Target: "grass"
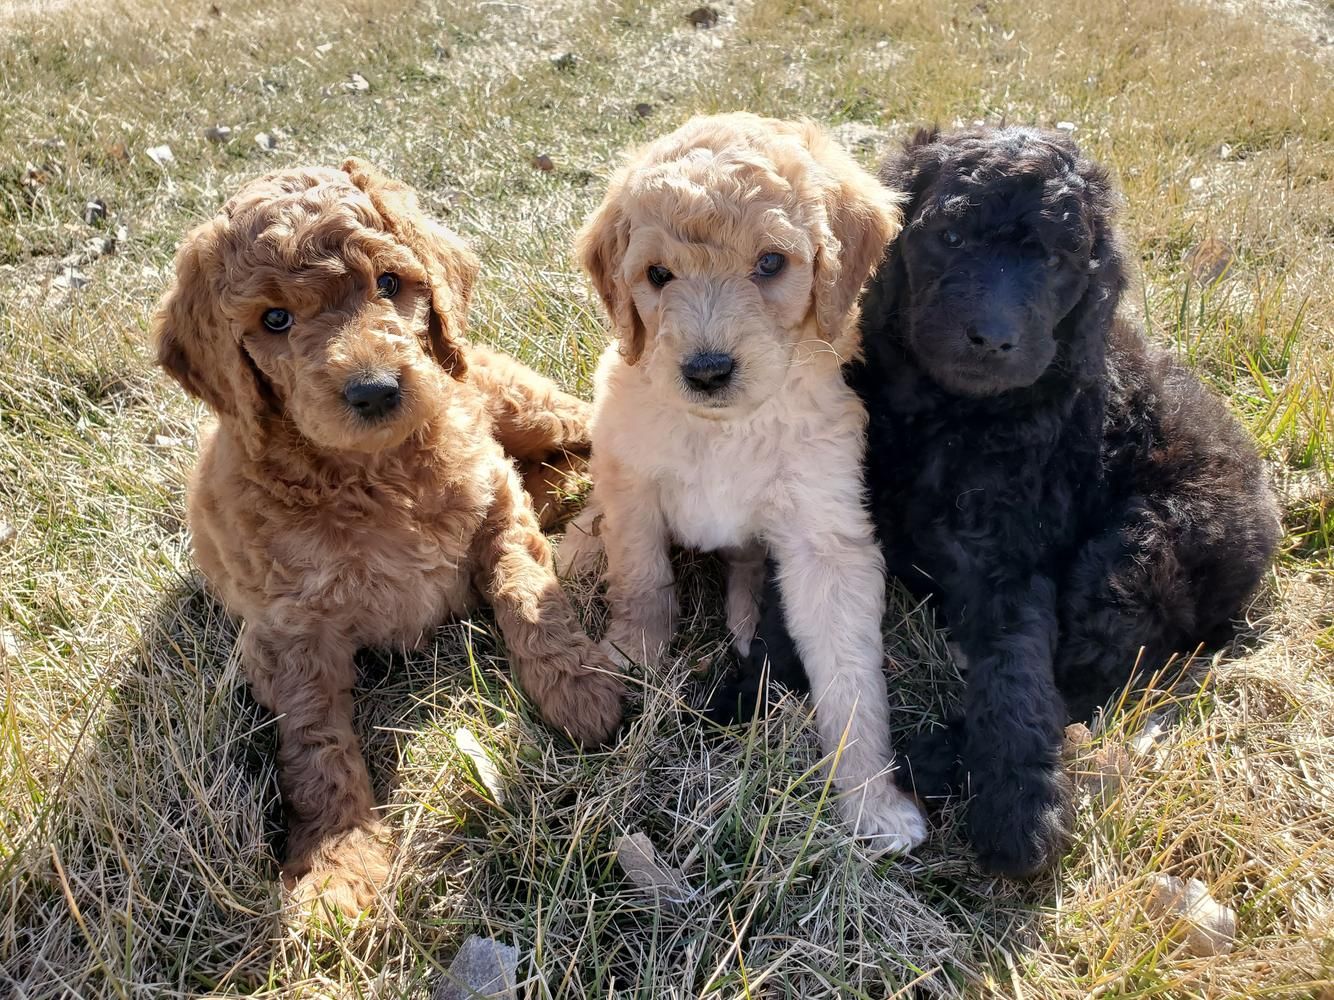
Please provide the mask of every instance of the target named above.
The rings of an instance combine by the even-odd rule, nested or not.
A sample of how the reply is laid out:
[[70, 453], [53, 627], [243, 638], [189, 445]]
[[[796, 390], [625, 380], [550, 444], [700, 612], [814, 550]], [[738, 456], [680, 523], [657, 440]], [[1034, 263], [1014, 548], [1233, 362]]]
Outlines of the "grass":
[[[178, 2], [111, 1], [63, 7], [0, 6], [0, 514], [0, 647], [0, 993], [17, 997], [422, 997], [468, 932], [517, 943], [528, 997], [1334, 996], [1334, 512], [1334, 228], [1334, 76], [1329, 51], [1263, 6], [1170, 0], [1019, 2], [721, 2], [718, 28], [691, 29], [683, 2]], [[723, 651], [716, 577], [707, 559], [683, 563], [686, 623], [675, 670], [642, 684], [637, 718], [613, 752], [579, 755], [551, 739], [510, 685], [493, 625], [485, 616], [443, 627], [429, 653], [363, 658], [362, 734], [403, 849], [390, 907], [355, 927], [303, 936], [280, 920], [274, 860], [282, 851], [271, 723], [248, 699], [233, 650], [234, 626], [199, 590], [183, 528], [182, 488], [203, 414], [149, 366], [144, 329], [179, 236], [246, 178], [274, 166], [365, 155], [419, 188], [425, 203], [473, 242], [485, 263], [472, 335], [515, 352], [582, 392], [604, 335], [596, 305], [569, 258], [571, 230], [595, 202], [618, 150], [704, 111], [739, 107], [826, 120], [868, 165], [915, 122], [1072, 122], [1077, 140], [1112, 166], [1127, 196], [1123, 222], [1143, 273], [1133, 303], [1156, 338], [1179, 349], [1258, 435], [1284, 497], [1288, 543], [1242, 638], [1199, 693], [1168, 693], [1116, 716], [1095, 738], [1103, 750], [1128, 745], [1152, 717], [1168, 724], [1117, 790], [1080, 798], [1077, 844], [1059, 872], [1024, 887], [981, 878], [971, 867], [954, 810], [940, 815], [932, 842], [907, 861], [872, 861], [847, 841], [824, 800], [814, 739], [799, 703], [754, 729], [719, 732], [700, 721], [698, 668]], [[895, 595], [887, 624], [902, 731], [938, 716], [960, 691], [931, 614]], [[1236, 949], [1215, 959], [1185, 956], [1141, 906], [1156, 873], [1198, 878], [1237, 912]], [[645, 832], [693, 890], [686, 902], [660, 907], [622, 880], [611, 845], [630, 831]], [[464, 727], [488, 750], [505, 784], [499, 805], [454, 737]], [[603, 613], [595, 594], [579, 593], [593, 629]], [[175, 160], [160, 167], [144, 151], [165, 143]], [[216, 123], [235, 130], [224, 145], [202, 137]], [[89, 200], [105, 202], [105, 218], [83, 219]], [[92, 253], [87, 241], [110, 238], [115, 253]]]

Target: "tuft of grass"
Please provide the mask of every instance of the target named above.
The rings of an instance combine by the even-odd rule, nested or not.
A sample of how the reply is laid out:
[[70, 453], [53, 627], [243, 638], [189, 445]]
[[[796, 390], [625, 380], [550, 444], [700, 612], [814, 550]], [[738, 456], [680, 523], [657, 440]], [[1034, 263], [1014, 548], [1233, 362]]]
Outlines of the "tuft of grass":
[[[1334, 637], [1331, 404], [1334, 393], [1334, 91], [1328, 57], [1294, 5], [1147, 0], [1100, 2], [717, 1], [719, 26], [697, 31], [665, 0], [217, 2], [101, 1], [0, 6], [0, 520], [15, 530], [0, 546], [0, 992], [22, 997], [423, 997], [465, 934], [491, 934], [517, 945], [528, 997], [1327, 996], [1334, 987], [1334, 730]], [[868, 166], [916, 124], [1000, 120], [1073, 125], [1075, 139], [1113, 168], [1125, 193], [1124, 231], [1142, 266], [1136, 305], [1153, 336], [1181, 352], [1259, 437], [1285, 502], [1286, 552], [1227, 657], [1199, 666], [1203, 687], [1163, 691], [1106, 719], [1089, 752], [1147, 744], [1118, 788], [1080, 795], [1076, 844], [1060, 871], [1023, 886], [981, 878], [970, 865], [956, 806], [939, 813], [932, 841], [911, 859], [867, 858], [831, 815], [804, 702], [750, 728], [717, 730], [698, 716], [711, 668], [725, 657], [717, 570], [708, 558], [680, 560], [685, 626], [666, 674], [637, 679], [636, 718], [613, 750], [579, 755], [549, 735], [511, 685], [493, 623], [484, 615], [442, 627], [427, 652], [362, 657], [359, 728], [402, 853], [385, 908], [359, 924], [301, 935], [284, 923], [274, 878], [283, 847], [271, 721], [249, 701], [234, 652], [235, 626], [201, 590], [189, 558], [181, 495], [203, 414], [150, 368], [145, 329], [177, 239], [247, 178], [278, 166], [364, 155], [418, 188], [426, 205], [472, 242], [485, 263], [471, 322], [475, 339], [505, 348], [583, 393], [605, 336], [597, 306], [568, 256], [572, 230], [596, 201], [619, 152], [702, 112], [736, 108], [825, 120]], [[962, 686], [930, 612], [895, 592], [886, 622], [897, 733], [905, 736], [950, 712]], [[1215, 958], [1187, 957], [1144, 912], [1148, 881], [1158, 873], [1198, 878], [1239, 916], [1235, 950]], [[612, 856], [617, 837], [644, 831], [693, 891], [683, 903], [662, 907], [625, 882]], [[457, 729], [473, 733], [502, 776], [502, 805], [458, 746]], [[596, 593], [577, 591], [590, 631], [605, 615]], [[175, 159], [161, 167], [145, 151], [166, 143]], [[209, 143], [204, 128], [231, 126], [229, 143]], [[1151, 722], [1167, 730], [1156, 742], [1137, 739]]]

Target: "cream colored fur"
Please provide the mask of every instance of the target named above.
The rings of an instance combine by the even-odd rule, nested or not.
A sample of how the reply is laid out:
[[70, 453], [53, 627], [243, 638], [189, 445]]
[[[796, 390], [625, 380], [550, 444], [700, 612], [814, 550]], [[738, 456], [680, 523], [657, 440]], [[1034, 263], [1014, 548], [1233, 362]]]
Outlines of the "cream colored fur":
[[[621, 343], [607, 349], [598, 368], [592, 426], [595, 502], [567, 534], [562, 561], [585, 565], [599, 538], [605, 544], [611, 621], [604, 644], [614, 655], [655, 665], [672, 637], [678, 610], [668, 552], [672, 543], [722, 553], [729, 566], [727, 616], [739, 650], [749, 648], [766, 546], [776, 558], [791, 631], [810, 675], [817, 722], [846, 816], [856, 831], [888, 849], [909, 850], [926, 836], [921, 812], [893, 783], [881, 630], [884, 605], [884, 566], [863, 501], [864, 409], [841, 377], [840, 364], [857, 349], [856, 300], [862, 283], [899, 227], [895, 200], [814, 126], [729, 115], [697, 119], [645, 149], [615, 178], [606, 199], [580, 235], [580, 254], [608, 308]], [[681, 361], [698, 351], [728, 352], [738, 362], [734, 382], [721, 396], [701, 397], [680, 380]], [[784, 271], [767, 278], [753, 274], [758, 256], [773, 252], [786, 256]], [[667, 267], [675, 277], [660, 289], [643, 276], [650, 265]]]

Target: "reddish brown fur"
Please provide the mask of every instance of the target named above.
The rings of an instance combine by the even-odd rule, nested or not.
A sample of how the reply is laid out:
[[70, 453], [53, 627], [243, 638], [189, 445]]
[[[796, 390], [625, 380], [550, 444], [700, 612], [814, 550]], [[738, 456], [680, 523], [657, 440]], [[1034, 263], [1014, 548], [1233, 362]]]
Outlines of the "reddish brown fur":
[[[536, 483], [544, 466], [574, 472], [588, 449], [587, 407], [509, 357], [465, 345], [461, 337], [477, 261], [457, 238], [419, 213], [411, 192], [354, 159], [343, 170], [290, 170], [258, 179], [187, 237], [177, 256], [177, 277], [154, 319], [160, 364], [216, 413], [219, 427], [204, 443], [188, 496], [197, 563], [231, 612], [246, 620], [241, 650], [254, 697], [279, 717], [279, 776], [292, 827], [285, 877], [299, 899], [356, 914], [373, 902], [392, 857], [388, 833], [375, 816], [373, 795], [352, 723], [353, 654], [361, 646], [412, 646], [424, 641], [442, 620], [469, 612], [479, 593], [492, 605], [520, 683], [550, 723], [585, 745], [605, 741], [620, 721], [622, 687], [611, 664], [586, 637], [552, 570], [551, 552], [509, 452]], [[370, 423], [351, 411], [341, 393], [348, 377], [389, 370], [400, 379], [404, 401], [390, 415]], [[268, 333], [258, 319], [276, 306], [297, 317], [286, 335]], [[376, 276], [387, 270], [399, 275], [402, 289], [390, 300], [375, 295]]]

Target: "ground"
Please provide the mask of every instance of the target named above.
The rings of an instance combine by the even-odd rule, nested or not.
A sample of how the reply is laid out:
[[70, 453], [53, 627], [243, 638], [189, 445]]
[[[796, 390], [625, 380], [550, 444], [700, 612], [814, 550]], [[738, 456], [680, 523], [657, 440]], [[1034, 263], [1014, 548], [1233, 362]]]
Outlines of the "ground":
[[[1334, 68], [1328, 3], [1170, 0], [713, 2], [720, 19], [708, 29], [686, 20], [694, 0], [200, 2], [0, 5], [0, 994], [18, 997], [424, 997], [467, 933], [517, 944], [527, 997], [1334, 996], [1334, 603], [1330, 582], [1334, 448]], [[282, 853], [271, 722], [247, 697], [234, 652], [235, 626], [200, 591], [182, 521], [182, 489], [204, 414], [150, 366], [145, 327], [179, 237], [247, 177], [276, 166], [365, 156], [419, 188], [425, 204], [471, 241], [484, 263], [472, 336], [512, 350], [582, 393], [605, 335], [597, 305], [570, 258], [571, 231], [595, 203], [619, 152], [700, 112], [739, 108], [826, 121], [868, 166], [916, 123], [1004, 120], [1062, 127], [1111, 166], [1126, 196], [1123, 224], [1141, 268], [1132, 305], [1158, 340], [1182, 352], [1258, 436], [1284, 498], [1285, 550], [1232, 647], [1195, 694], [1180, 690], [1114, 716], [1081, 755], [1118, 762], [1107, 782], [1083, 781], [1076, 844], [1057, 872], [1024, 886], [984, 878], [972, 867], [954, 810], [936, 816], [932, 840], [910, 859], [871, 859], [847, 840], [825, 796], [803, 703], [752, 729], [716, 730], [693, 710], [724, 652], [716, 571], [706, 559], [683, 564], [686, 627], [670, 674], [638, 681], [634, 723], [608, 752], [581, 755], [543, 729], [511, 683], [489, 618], [444, 626], [428, 652], [364, 658], [362, 733], [403, 852], [388, 906], [359, 924], [305, 932], [282, 919], [274, 858]], [[931, 615], [895, 592], [886, 624], [900, 733], [925, 725], [957, 697], [959, 684]], [[1236, 914], [1235, 948], [1217, 957], [1191, 957], [1144, 909], [1155, 876], [1195, 877]], [[641, 831], [682, 875], [685, 900], [659, 905], [629, 884], [612, 856], [615, 840]], [[490, 789], [466, 748], [476, 743], [499, 774]], [[590, 630], [602, 625], [597, 595], [579, 590]]]

